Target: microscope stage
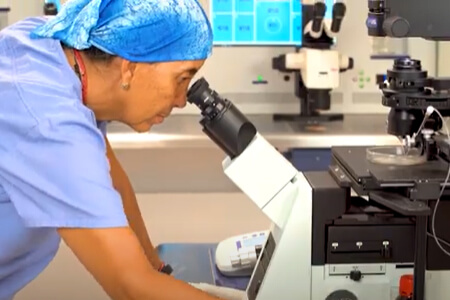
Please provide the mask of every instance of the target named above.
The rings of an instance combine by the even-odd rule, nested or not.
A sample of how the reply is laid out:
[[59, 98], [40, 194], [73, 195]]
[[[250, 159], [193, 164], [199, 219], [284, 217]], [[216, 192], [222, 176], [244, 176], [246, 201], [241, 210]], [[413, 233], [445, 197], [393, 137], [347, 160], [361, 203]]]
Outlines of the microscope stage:
[[359, 185], [365, 190], [379, 189], [381, 188], [410, 187], [421, 183], [440, 184], [444, 182], [448, 171], [448, 164], [441, 161], [430, 161], [423, 164], [410, 166], [398, 166], [375, 164], [368, 161], [366, 157], [366, 149], [369, 147], [333, 147], [332, 150], [333, 161], [330, 169], [336, 171], [339, 169], [347, 176], [350, 181]]

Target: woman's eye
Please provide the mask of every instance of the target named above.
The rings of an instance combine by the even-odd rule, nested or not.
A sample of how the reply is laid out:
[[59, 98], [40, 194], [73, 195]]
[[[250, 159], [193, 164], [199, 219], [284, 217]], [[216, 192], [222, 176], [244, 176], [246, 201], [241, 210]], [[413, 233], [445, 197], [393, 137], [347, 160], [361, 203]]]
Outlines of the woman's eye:
[[185, 82], [190, 80], [192, 78], [188, 77], [181, 77], [180, 79], [179, 77], [179, 81], [180, 85], [181, 83], [185, 83]]

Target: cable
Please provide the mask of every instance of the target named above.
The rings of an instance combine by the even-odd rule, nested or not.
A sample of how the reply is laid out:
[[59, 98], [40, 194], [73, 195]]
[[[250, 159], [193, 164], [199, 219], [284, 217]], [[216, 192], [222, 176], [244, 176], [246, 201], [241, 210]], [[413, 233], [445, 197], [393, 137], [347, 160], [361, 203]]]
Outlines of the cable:
[[401, 136], [398, 137], [400, 141], [400, 142], [403, 146], [402, 148], [404, 156], [405, 155], [409, 155], [409, 153], [411, 149], [411, 143], [415, 143], [415, 141], [417, 137], [421, 132], [424, 127], [426, 122], [435, 110], [434, 107], [429, 106], [425, 112], [425, 114], [422, 122], [417, 131], [408, 139], [409, 136], [407, 136], [407, 141], [405, 142]]
[[[450, 242], [447, 241], [443, 239], [437, 237], [438, 240], [443, 244], [449, 247], [450, 247]], [[427, 232], [427, 236], [433, 237], [434, 238], [433, 234], [432, 234], [429, 232]]]
[[[443, 248], [441, 241], [442, 239], [438, 238], [436, 234], [435, 225], [435, 220], [438, 207], [439, 204], [442, 196], [450, 177], [450, 163], [446, 178], [443, 185], [433, 211], [432, 220], [432, 235], [436, 243], [441, 250], [443, 252], [448, 256], [450, 256], [450, 252]], [[442, 122], [447, 135], [448, 142], [450, 143], [450, 133], [447, 125], [442, 115], [438, 110], [431, 106], [430, 105], [427, 109], [427, 114], [431, 115], [431, 113], [436, 112], [440, 118]], [[446, 242], [445, 245], [446, 243], [448, 247], [449, 246]]]

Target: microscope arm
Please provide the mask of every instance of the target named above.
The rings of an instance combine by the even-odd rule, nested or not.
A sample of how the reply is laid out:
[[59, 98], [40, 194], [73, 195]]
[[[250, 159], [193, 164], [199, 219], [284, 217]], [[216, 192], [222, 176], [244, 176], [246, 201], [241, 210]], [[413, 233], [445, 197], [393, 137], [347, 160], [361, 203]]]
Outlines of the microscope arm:
[[[300, 51], [296, 53], [288, 53], [280, 56], [273, 59], [273, 68], [283, 72], [289, 72], [301, 70], [306, 70], [307, 64], [307, 57], [308, 51], [306, 50], [304, 51]], [[338, 54], [338, 62], [339, 70], [342, 72], [353, 68], [353, 63], [354, 65], [353, 59], [345, 55]]]
[[256, 204], [261, 211], [268, 216], [270, 220], [280, 228], [282, 228], [297, 194], [297, 187], [295, 181], [298, 172], [296, 168], [261, 135], [257, 133], [252, 141], [244, 151], [236, 158], [227, 157], [223, 162], [223, 166], [224, 172], [231, 181]]
[[270, 219], [273, 223], [282, 228], [298, 190], [295, 179], [298, 174], [297, 169], [273, 146], [261, 135], [257, 131], [255, 127], [232, 103], [209, 88], [208, 82], [203, 78], [195, 82], [188, 92], [188, 101], [200, 108], [203, 116], [200, 123], [203, 127], [203, 132], [228, 155], [223, 162], [224, 172], [236, 186], [250, 198]]

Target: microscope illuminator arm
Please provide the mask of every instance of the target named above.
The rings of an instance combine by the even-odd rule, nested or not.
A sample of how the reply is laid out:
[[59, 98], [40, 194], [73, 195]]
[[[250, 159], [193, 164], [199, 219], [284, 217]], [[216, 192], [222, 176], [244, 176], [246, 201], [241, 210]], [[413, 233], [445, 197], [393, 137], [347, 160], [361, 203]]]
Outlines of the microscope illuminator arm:
[[304, 69], [306, 66], [305, 52], [301, 52], [295, 53], [289, 53], [284, 56], [284, 65], [281, 67], [285, 69], [285, 70], [289, 70], [296, 71]]

